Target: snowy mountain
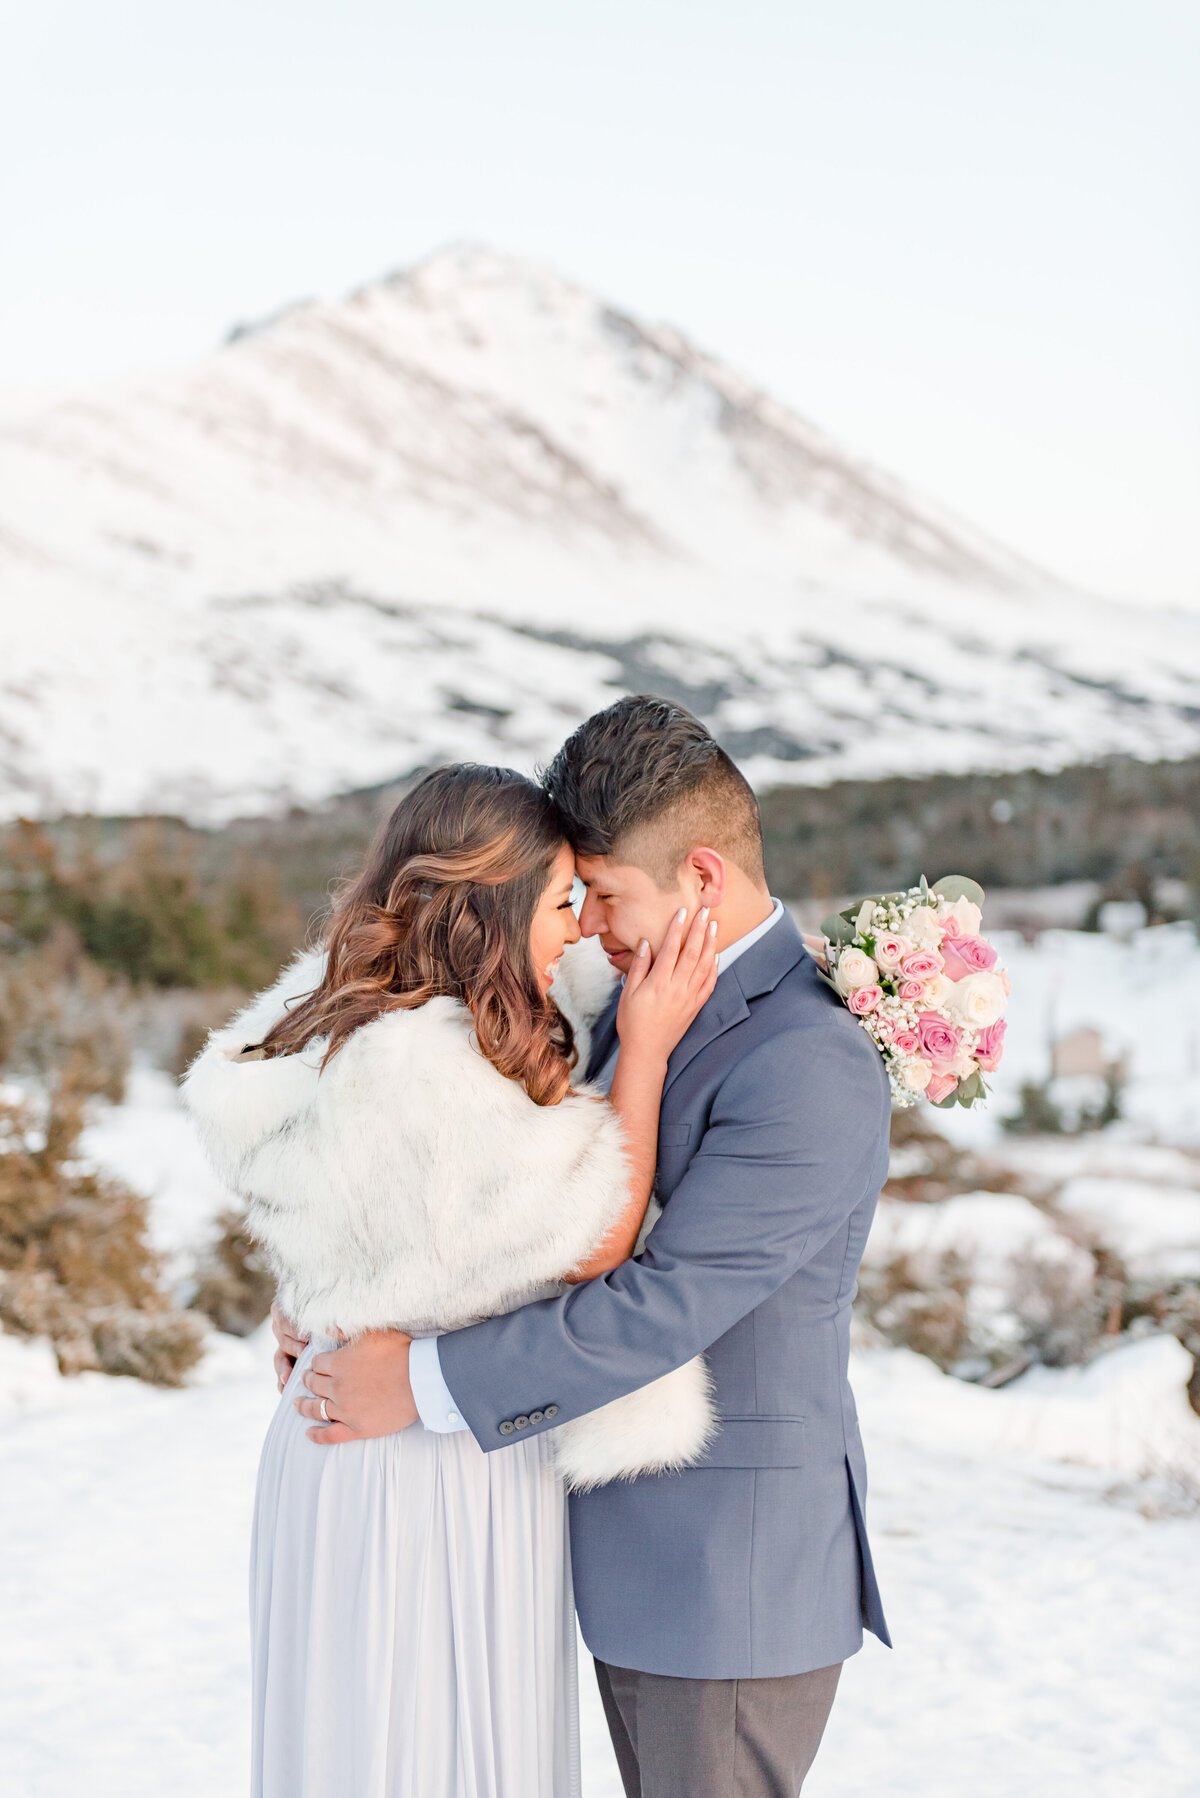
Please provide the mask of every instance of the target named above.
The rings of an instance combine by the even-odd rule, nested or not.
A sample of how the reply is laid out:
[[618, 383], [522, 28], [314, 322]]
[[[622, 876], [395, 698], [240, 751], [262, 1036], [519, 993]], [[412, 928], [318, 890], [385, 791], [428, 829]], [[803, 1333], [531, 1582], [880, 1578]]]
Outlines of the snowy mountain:
[[205, 821], [384, 781], [434, 759], [463, 755], [531, 764], [582, 715], [627, 688], [673, 692], [703, 713], [760, 785], [887, 772], [1064, 765], [1111, 752], [1165, 758], [1200, 751], [1200, 620], [1134, 611], [1069, 590], [868, 465], [667, 327], [642, 323], [554, 274], [479, 248], [450, 249], [335, 302], [294, 305], [190, 368], [90, 392], [0, 403], [0, 572], [5, 648], [0, 674], [0, 811], [172, 809]]

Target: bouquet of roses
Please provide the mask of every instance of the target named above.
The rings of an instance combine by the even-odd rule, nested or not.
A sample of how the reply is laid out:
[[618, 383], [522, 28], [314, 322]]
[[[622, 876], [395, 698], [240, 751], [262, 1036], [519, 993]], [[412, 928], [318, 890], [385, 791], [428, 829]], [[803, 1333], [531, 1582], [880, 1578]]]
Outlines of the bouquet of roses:
[[923, 875], [919, 885], [904, 892], [871, 896], [825, 920], [827, 980], [872, 1037], [884, 1057], [896, 1104], [906, 1107], [922, 1097], [939, 1106], [969, 1105], [987, 1096], [983, 1076], [1001, 1063], [1009, 985], [994, 948], [980, 933], [984, 892], [972, 879], [950, 875], [929, 886]]

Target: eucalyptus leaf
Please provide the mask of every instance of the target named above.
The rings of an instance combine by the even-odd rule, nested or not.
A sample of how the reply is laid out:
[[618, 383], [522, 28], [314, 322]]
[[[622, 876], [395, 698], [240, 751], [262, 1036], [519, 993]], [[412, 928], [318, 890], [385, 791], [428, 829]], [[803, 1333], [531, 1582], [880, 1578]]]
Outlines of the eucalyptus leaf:
[[834, 980], [818, 968], [818, 977], [837, 994], [840, 1000], [843, 997]]
[[978, 883], [968, 877], [959, 875], [948, 875], [935, 882], [932, 891], [944, 897], [952, 903], [961, 897], [980, 907], [984, 904], [985, 896], [984, 891]]
[[831, 942], [845, 945], [853, 942], [856, 933], [853, 922], [839, 914], [832, 914], [820, 924], [821, 933]]
[[958, 1101], [958, 1088], [957, 1088], [940, 1101], [934, 1102], [939, 1109], [951, 1109]]
[[959, 1104], [968, 1108], [975, 1100], [984, 1098], [984, 1088], [978, 1069], [965, 1080], [960, 1082], [956, 1096]]

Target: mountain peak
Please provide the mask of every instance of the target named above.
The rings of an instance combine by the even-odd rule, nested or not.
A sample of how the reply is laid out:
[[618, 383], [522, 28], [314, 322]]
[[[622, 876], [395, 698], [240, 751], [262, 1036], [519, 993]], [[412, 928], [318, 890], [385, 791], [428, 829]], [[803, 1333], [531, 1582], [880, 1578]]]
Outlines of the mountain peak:
[[451, 244], [334, 302], [298, 301], [188, 370], [22, 409], [0, 434], [0, 567], [12, 620], [0, 706], [0, 809], [175, 807], [199, 818], [375, 783], [456, 754], [528, 762], [549, 752], [572, 720], [627, 686], [671, 690], [712, 720], [761, 783], [857, 772], [1038, 765], [1108, 753], [1191, 754], [1200, 740], [1200, 632], [1174, 632], [1169, 666], [1139, 616], [1074, 594], [850, 452], [671, 326], [648, 323], [542, 265], [471, 242]]

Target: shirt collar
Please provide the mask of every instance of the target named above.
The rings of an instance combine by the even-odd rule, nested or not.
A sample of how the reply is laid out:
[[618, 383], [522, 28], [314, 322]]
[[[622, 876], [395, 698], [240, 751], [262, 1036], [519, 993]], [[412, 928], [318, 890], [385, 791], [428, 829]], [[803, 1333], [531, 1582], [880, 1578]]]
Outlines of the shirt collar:
[[720, 951], [718, 955], [718, 976], [726, 971], [741, 956], [763, 937], [778, 921], [784, 915], [784, 907], [777, 898], [773, 898], [771, 914], [750, 931]]

